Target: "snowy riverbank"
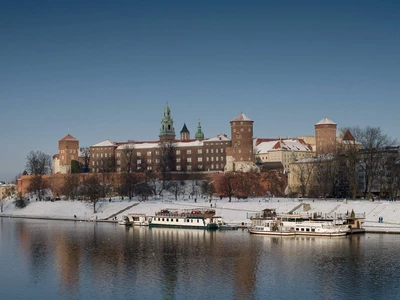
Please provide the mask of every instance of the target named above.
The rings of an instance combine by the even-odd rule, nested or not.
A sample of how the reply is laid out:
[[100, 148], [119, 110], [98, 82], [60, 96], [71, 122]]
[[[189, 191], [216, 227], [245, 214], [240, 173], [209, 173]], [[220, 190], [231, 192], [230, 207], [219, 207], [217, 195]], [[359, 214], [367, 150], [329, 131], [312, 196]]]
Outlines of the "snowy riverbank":
[[[93, 210], [93, 204], [77, 200], [73, 201], [30, 201], [26, 207], [22, 209], [15, 208], [14, 199], [5, 200], [0, 217], [13, 217], [34, 218], [89, 221], [97, 220], [111, 222], [122, 218], [125, 213], [142, 213], [151, 216], [162, 209], [168, 208], [173, 209], [197, 207], [210, 207], [212, 203], [217, 215], [222, 216], [227, 223], [248, 225], [250, 221], [247, 214], [258, 213], [267, 208], [273, 208], [279, 213], [311, 214], [315, 213], [332, 216], [349, 213], [353, 211], [357, 214], [365, 214], [365, 226], [367, 232], [387, 232], [400, 233], [400, 202], [378, 201], [372, 202], [365, 200], [324, 200], [302, 199], [273, 198], [269, 199], [259, 198], [244, 200], [232, 199], [232, 203], [225, 199], [213, 199], [211, 203], [201, 198], [196, 202], [192, 199], [180, 199], [176, 201], [171, 199], [157, 200], [151, 200], [144, 202], [123, 200], [114, 197], [111, 202], [106, 200], [98, 202], [95, 214]], [[309, 204], [309, 210], [304, 210], [304, 204]], [[380, 218], [384, 219], [382, 223], [378, 222]]]

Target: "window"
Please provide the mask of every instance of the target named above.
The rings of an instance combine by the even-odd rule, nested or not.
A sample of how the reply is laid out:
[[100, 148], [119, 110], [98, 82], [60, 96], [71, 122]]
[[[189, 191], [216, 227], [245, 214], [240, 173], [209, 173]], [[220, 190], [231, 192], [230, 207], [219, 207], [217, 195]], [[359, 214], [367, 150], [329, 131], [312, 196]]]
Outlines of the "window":
[[213, 149], [211, 149], [211, 153], [214, 153]]
[[151, 164], [151, 159], [147, 159], [147, 163], [150, 164]]
[[188, 171], [192, 170], [192, 166], [190, 165], [188, 165], [187, 168]]
[[[108, 156], [107, 152], [106, 154], [105, 152], [105, 158], [109, 157]], [[111, 158], [111, 155], [110, 156]]]
[[141, 165], [141, 160], [139, 158], [137, 161], [138, 166], [140, 163]]
[[198, 157], [198, 162], [202, 162], [202, 157]]
[[160, 160], [158, 158], [155, 160], [157, 164], [158, 162], [159, 164]]
[[219, 157], [216, 157], [216, 161], [220, 160], [219, 159]]
[[180, 150], [177, 150], [176, 153], [176, 155], [180, 155]]
[[103, 153], [101, 153], [101, 158], [103, 158]]
[[176, 162], [179, 163], [181, 162], [181, 158], [176, 158]]
[[203, 167], [200, 163], [200, 165], [198, 165], [198, 169], [203, 169]]
[[191, 157], [188, 157], [187, 160], [187, 162], [191, 163], [192, 162]]
[[118, 157], [120, 157], [121, 152], [120, 154], [118, 151], [117, 156]]
[[180, 165], [176, 165], [176, 170], [179, 171], [181, 170], [181, 166]]
[[211, 157], [211, 161], [214, 161], [214, 157]]
[[121, 164], [121, 160], [117, 160], [117, 165], [120, 165]]
[[92, 163], [93, 167], [95, 164], [95, 162], [93, 160]]
[[224, 159], [224, 157], [222, 155], [220, 159], [222, 162]]
[[148, 151], [147, 154], [147, 156], [151, 156], [151, 151]]
[[159, 151], [158, 150], [155, 152], [157, 156], [159, 155]]
[[202, 154], [202, 149], [198, 149], [198, 154]]
[[209, 157], [207, 157], [206, 159], [207, 163], [209, 161]]
[[206, 153], [208, 154], [209, 153], [209, 149], [206, 149]]
[[141, 156], [141, 152], [137, 152], [137, 156], [141, 157], [139, 156]]
[[191, 154], [191, 150], [187, 150], [187, 154]]
[[218, 149], [216, 149], [216, 153], [218, 153]]

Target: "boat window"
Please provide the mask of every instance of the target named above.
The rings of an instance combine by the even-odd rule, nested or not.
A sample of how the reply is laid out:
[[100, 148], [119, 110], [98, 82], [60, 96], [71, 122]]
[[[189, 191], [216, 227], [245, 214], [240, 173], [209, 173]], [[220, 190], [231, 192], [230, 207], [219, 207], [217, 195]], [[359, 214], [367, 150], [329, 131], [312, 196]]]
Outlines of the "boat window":
[[193, 219], [192, 218], [191, 223], [193, 223]]
[[166, 220], [168, 223], [169, 219], [169, 218], [167, 218]]
[[177, 222], [180, 220], [176, 219], [176, 223]]
[[304, 231], [304, 228], [301, 228], [301, 231]]
[[315, 232], [315, 228], [312, 228], [311, 231], [314, 232]]
[[306, 228], [306, 231], [309, 232], [310, 230], [310, 228]]
[[164, 221], [164, 218], [162, 218], [162, 221]]
[[199, 220], [197, 220], [197, 223], [199, 223]]
[[299, 231], [299, 228], [296, 228], [296, 231]]

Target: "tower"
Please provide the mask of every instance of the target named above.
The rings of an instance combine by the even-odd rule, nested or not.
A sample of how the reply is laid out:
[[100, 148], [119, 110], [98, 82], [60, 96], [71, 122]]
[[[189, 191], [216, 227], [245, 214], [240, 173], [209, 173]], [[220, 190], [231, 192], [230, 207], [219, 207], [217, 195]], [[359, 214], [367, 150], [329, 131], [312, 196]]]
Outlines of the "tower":
[[225, 169], [227, 171], [241, 171], [246, 172], [254, 169], [258, 169], [254, 163], [253, 156], [253, 120], [252, 120], [242, 113], [230, 122], [231, 128], [232, 146], [227, 149], [227, 163]]
[[336, 145], [336, 134], [337, 124], [325, 117], [315, 125], [316, 148], [316, 152], [317, 156], [320, 155], [325, 155], [333, 153], [335, 149]]
[[204, 133], [202, 131], [200, 123], [200, 118], [198, 121], [197, 131], [195, 135], [195, 138], [198, 139], [204, 139]]
[[180, 132], [180, 139], [184, 141], [185, 140], [190, 140], [190, 133], [185, 123], [184, 124], [182, 130]]
[[66, 135], [66, 136], [59, 141], [59, 172], [62, 174], [66, 174], [71, 172], [71, 161], [74, 160], [78, 160], [79, 152], [79, 142], [76, 138], [69, 134]]
[[168, 101], [164, 109], [164, 114], [163, 118], [161, 122], [161, 126], [160, 131], [159, 138], [161, 142], [166, 141], [175, 140], [175, 133], [173, 125], [173, 120], [170, 113], [170, 109], [168, 106]]

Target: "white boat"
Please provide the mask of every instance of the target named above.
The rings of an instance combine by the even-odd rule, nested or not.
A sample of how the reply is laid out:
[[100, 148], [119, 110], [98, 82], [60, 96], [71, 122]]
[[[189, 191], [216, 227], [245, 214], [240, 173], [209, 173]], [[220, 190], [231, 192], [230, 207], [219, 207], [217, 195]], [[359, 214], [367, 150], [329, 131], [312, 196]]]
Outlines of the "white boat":
[[275, 235], [288, 236], [297, 235], [320, 236], [343, 236], [349, 233], [349, 226], [335, 222], [331, 220], [313, 220], [305, 219], [301, 216], [288, 214], [276, 214], [275, 210], [271, 209], [266, 209], [261, 214], [257, 214], [250, 216], [253, 225], [249, 228], [249, 232], [253, 234]]
[[123, 216], [121, 220], [118, 222], [120, 225], [131, 226], [149, 226], [149, 222], [151, 218], [146, 216], [145, 214], [133, 213], [132, 214], [128, 214]]
[[250, 234], [268, 235], [281, 236], [293, 236], [295, 235], [295, 231], [294, 227], [285, 225], [285, 224], [280, 221], [281, 220], [265, 219], [267, 220], [263, 220], [257, 225], [252, 225], [249, 229]]
[[213, 218], [215, 214], [215, 210], [210, 209], [198, 208], [191, 209], [185, 209], [181, 210], [175, 209], [164, 209], [156, 213], [154, 217], [152, 217], [150, 223], [149, 222], [150, 227], [170, 227], [185, 228], [208, 229], [218, 229], [218, 225], [215, 219]]

